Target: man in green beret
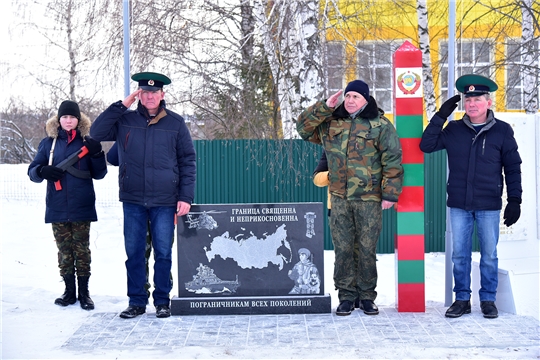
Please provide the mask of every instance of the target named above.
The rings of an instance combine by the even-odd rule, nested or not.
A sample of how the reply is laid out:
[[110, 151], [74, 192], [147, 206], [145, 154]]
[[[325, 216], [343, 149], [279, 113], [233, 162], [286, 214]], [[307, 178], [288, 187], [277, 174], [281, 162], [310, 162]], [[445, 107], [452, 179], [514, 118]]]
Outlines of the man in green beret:
[[500, 212], [502, 208], [503, 179], [506, 186], [507, 204], [504, 213], [504, 225], [510, 226], [519, 220], [522, 193], [520, 164], [521, 160], [512, 127], [507, 123], [495, 118], [495, 114], [490, 108], [492, 104], [491, 93], [497, 90], [497, 85], [490, 79], [480, 75], [470, 74], [459, 77], [456, 82], [456, 89], [463, 94], [465, 113], [461, 121], [451, 121], [443, 128], [448, 117], [456, 108], [461, 97], [457, 95], [446, 101], [431, 119], [422, 136], [420, 148], [423, 152], [429, 153], [443, 149], [447, 150], [449, 173], [447, 187], [447, 206], [449, 207], [453, 250], [452, 256], [455, 300], [444, 316], [455, 318], [471, 312], [470, 296], [471, 292], [472, 236], [476, 224], [481, 257], [480, 262], [481, 286], [479, 293], [481, 310], [485, 318], [498, 318], [498, 311], [495, 304], [498, 281], [498, 269], [497, 246], [499, 235]]
[[[96, 119], [91, 128], [91, 134], [94, 139], [101, 141], [116, 141], [118, 155], [120, 200], [123, 204], [124, 218], [124, 235], [127, 258], [126, 264], [129, 305], [119, 316], [123, 318], [132, 318], [145, 313], [148, 298], [145, 287], [146, 281], [146, 272], [145, 259], [147, 226], [149, 222], [154, 254], [154, 290], [152, 294], [157, 318], [170, 317], [170, 301], [169, 294], [172, 288], [170, 274], [172, 263], [172, 241], [174, 237], [175, 216], [182, 216], [188, 213], [194, 197], [196, 170], [196, 156], [190, 133], [182, 117], [165, 107], [163, 86], [171, 83], [170, 79], [162, 74], [151, 72], [133, 74], [132, 79], [138, 83], [138, 89], [129, 95], [122, 101], [115, 102]], [[135, 111], [129, 108], [138, 100]]]

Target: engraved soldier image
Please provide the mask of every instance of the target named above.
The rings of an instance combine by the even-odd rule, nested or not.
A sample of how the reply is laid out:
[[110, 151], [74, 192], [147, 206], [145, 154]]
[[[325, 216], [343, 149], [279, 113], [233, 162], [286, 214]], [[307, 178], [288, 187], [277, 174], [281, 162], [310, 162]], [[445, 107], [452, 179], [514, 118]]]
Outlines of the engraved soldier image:
[[307, 212], [305, 216], [304, 214], [304, 218], [306, 219], [306, 237], [311, 238], [315, 235], [314, 224], [316, 216], [314, 212]]
[[298, 249], [299, 262], [295, 264], [292, 270], [289, 270], [288, 275], [296, 283], [289, 293], [290, 294], [316, 294], [320, 293], [320, 283], [319, 272], [317, 268], [313, 263], [311, 259], [311, 252], [305, 248]]

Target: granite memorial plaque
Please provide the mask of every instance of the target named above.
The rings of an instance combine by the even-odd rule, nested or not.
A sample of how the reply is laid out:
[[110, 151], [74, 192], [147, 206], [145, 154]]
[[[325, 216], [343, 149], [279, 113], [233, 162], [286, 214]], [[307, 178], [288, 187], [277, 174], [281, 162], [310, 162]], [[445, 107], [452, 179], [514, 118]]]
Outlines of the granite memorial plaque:
[[171, 314], [176, 315], [280, 314], [303, 313], [331, 313], [330, 295], [324, 293], [324, 252], [323, 203], [279, 203], [275, 204], [235, 204], [193, 205], [188, 215], [178, 218], [177, 222], [178, 240], [178, 274], [177, 281], [179, 294], [171, 300]]

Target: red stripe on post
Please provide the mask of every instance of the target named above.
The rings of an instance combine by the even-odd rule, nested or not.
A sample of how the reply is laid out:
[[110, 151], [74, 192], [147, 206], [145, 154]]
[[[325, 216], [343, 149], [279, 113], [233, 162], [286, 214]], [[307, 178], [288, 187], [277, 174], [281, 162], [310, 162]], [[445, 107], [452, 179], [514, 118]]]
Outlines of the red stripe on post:
[[425, 283], [419, 283], [417, 284], [398, 284], [398, 293], [397, 306], [398, 312], [425, 312]]
[[424, 164], [424, 153], [420, 150], [419, 146], [421, 138], [400, 138], [400, 142], [402, 147], [403, 154], [402, 159], [402, 164]]
[[395, 254], [398, 260], [424, 260], [424, 234], [420, 235], [396, 235]]
[[396, 103], [395, 114], [396, 116], [405, 115], [418, 115], [423, 113], [423, 98], [418, 97], [414, 98], [395, 98]]
[[397, 209], [398, 212], [424, 212], [424, 186], [403, 186], [401, 195], [399, 197]]

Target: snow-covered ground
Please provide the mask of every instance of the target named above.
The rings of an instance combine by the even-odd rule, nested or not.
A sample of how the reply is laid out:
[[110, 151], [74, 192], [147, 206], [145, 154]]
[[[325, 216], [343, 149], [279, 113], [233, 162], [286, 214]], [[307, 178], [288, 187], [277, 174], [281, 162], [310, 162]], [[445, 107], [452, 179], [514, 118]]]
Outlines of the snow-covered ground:
[[[1, 358], [68, 358], [74, 354], [61, 350], [62, 346], [93, 312], [84, 311], [77, 304], [64, 308], [54, 305], [54, 299], [63, 293], [63, 287], [57, 265], [57, 249], [53, 239], [51, 224], [44, 224], [44, 188], [39, 185], [29, 183], [27, 193], [36, 186], [42, 191], [42, 199], [29, 196], [25, 199], [9, 200], [4, 196], [1, 200], [1, 241], [2, 323]], [[99, 221], [91, 224], [92, 275], [90, 281], [90, 292], [96, 305], [94, 312], [118, 313], [127, 306], [125, 256], [122, 232], [122, 208], [117, 204], [113, 206], [97, 205]], [[445, 257], [443, 253], [431, 253], [425, 255], [425, 290], [427, 307], [443, 307], [445, 292]], [[377, 304], [381, 307], [395, 306], [395, 260], [393, 254], [378, 254], [379, 282]], [[337, 305], [337, 295], [332, 286], [333, 251], [325, 251], [325, 291], [331, 295], [333, 311]], [[218, 358], [202, 352], [200, 348], [184, 347], [182, 351], [181, 358]], [[244, 358], [273, 358], [276, 354], [262, 354], [256, 348], [252, 354], [247, 349], [242, 352]], [[454, 349], [448, 353], [432, 353], [433, 357], [444, 358], [454, 355], [467, 357], [467, 351], [458, 352]], [[126, 358], [126, 356], [107, 354], [83, 354], [80, 358]], [[150, 351], [129, 355], [138, 358], [154, 358], [156, 354]], [[316, 358], [335, 358], [340, 356], [329, 349], [326, 353], [317, 354]], [[385, 358], [393, 358], [393, 349], [382, 350], [376, 353]], [[411, 351], [407, 355], [414, 358], [425, 357], [427, 353]], [[172, 295], [179, 293], [175, 287]], [[177, 267], [173, 261], [173, 272]]]

